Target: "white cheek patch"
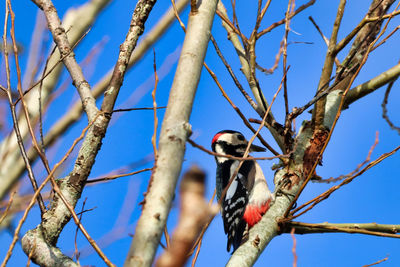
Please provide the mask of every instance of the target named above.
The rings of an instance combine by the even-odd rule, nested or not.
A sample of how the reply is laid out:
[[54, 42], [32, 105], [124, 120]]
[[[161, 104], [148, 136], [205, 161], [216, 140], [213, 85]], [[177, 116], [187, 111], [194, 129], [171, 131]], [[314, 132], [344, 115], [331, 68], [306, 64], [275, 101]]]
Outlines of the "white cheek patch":
[[[216, 153], [225, 155], [226, 154], [223, 150], [221, 146], [217, 144], [215, 148], [215, 151]], [[226, 161], [227, 160], [229, 159], [225, 157], [218, 157], [217, 155], [217, 159], [218, 163], [222, 163]]]

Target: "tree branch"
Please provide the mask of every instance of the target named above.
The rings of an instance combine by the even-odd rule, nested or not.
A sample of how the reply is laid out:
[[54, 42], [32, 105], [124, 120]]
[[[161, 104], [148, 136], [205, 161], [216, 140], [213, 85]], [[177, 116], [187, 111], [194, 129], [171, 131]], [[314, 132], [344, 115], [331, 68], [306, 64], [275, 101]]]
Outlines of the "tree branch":
[[[222, 24], [228, 33], [229, 39], [234, 47], [239, 59], [241, 66], [241, 70], [248, 82], [250, 88], [254, 96], [257, 103], [257, 108], [255, 109], [258, 114], [262, 118], [268, 106], [264, 107], [263, 103], [267, 103], [266, 102], [263, 95], [260, 95], [259, 89], [252, 74], [250, 65], [246, 56], [246, 52], [241, 43], [237, 35], [230, 25], [223, 19]], [[281, 148], [281, 151], [285, 152], [284, 140], [282, 135], [283, 131], [283, 127], [277, 123], [271, 111], [268, 115], [266, 125], [269, 130], [280, 148]], [[222, 16], [227, 18], [227, 12], [221, 0], [218, 5], [218, 11]]]
[[[24, 170], [24, 164], [17, 149], [16, 137], [13, 135], [9, 135], [0, 145], [0, 156], [2, 163], [0, 166], [0, 180], [2, 181], [0, 184], [0, 199], [4, 199], [8, 191], [17, 180]], [[67, 12], [63, 21], [63, 25], [68, 29], [71, 25], [75, 25], [68, 33], [69, 43], [75, 44], [97, 17], [104, 7], [110, 0], [93, 0], [84, 4], [78, 8], [71, 9]], [[52, 67], [54, 66], [54, 69], [43, 82], [42, 89], [42, 99], [47, 99], [48, 96], [58, 82], [62, 69], [62, 65], [58, 63], [60, 56], [59, 51], [57, 51], [50, 57], [48, 65]], [[39, 86], [37, 85], [30, 93], [26, 95], [26, 100], [30, 115], [33, 119], [37, 118], [39, 102], [38, 103]], [[28, 129], [23, 122], [21, 128], [21, 136], [25, 137], [28, 133]], [[32, 148], [28, 153], [28, 159], [32, 159], [31, 155], [37, 154]]]
[[193, 245], [201, 230], [212, 215], [216, 214], [219, 210], [217, 206], [209, 206], [204, 196], [205, 188], [205, 173], [196, 166], [192, 166], [184, 175], [180, 187], [180, 210], [179, 221], [173, 234], [171, 244], [168, 248], [158, 259], [155, 265], [157, 267], [173, 267], [184, 266], [184, 265], [188, 258]]
[[[102, 107], [103, 112], [95, 116], [94, 121], [87, 134], [79, 151], [75, 165], [71, 173], [64, 179], [58, 181], [63, 195], [67, 197], [68, 201], [73, 208], [80, 197], [87, 180], [104, 137], [111, 117], [110, 114], [112, 110], [124, 77], [129, 59], [139, 37], [144, 32], [144, 25], [155, 3], [155, 0], [139, 0], [133, 13], [128, 33], [125, 40], [121, 46], [118, 58], [109, 87], [106, 91], [103, 102]], [[51, 202], [49, 210], [45, 213], [43, 222], [34, 230], [31, 230], [28, 234], [34, 234], [40, 232], [44, 237], [48, 245], [55, 246], [59, 236], [64, 227], [71, 217], [71, 213], [68, 209], [56, 195]], [[44, 10], [51, 9], [51, 5], [47, 2]], [[84, 105], [88, 102], [82, 101]], [[109, 265], [113, 264], [105, 262]]]
[[[325, 84], [329, 82], [332, 73], [335, 60], [336, 56], [335, 49], [337, 41], [337, 37], [341, 22], [344, 12], [346, 0], [341, 0], [339, 4], [335, 21], [333, 27], [332, 33], [330, 38], [327, 52], [319, 83], [317, 88], [322, 88]], [[326, 98], [323, 98], [316, 102], [315, 106], [313, 110], [313, 115], [312, 119], [313, 125], [317, 128], [323, 127], [323, 123], [325, 114], [325, 110]]]
[[398, 64], [393, 67], [375, 77], [370, 80], [355, 87], [350, 90], [345, 97], [344, 108], [348, 108], [350, 104], [380, 88], [386, 84], [398, 78], [400, 74], [400, 64]]
[[158, 157], [155, 170], [153, 174], [141, 216], [138, 222], [126, 262], [124, 266], [150, 266], [152, 262], [162, 234], [170, 208], [181, 167], [185, 150], [185, 144], [191, 130], [188, 122], [204, 59], [210, 37], [210, 32], [218, 0], [205, 0], [200, 2], [197, 13], [190, 15], [185, 39], [177, 68], [161, 130], [159, 142]]
[[[175, 19], [174, 11], [171, 7], [154, 27], [145, 35], [133, 52], [127, 67], [129, 71], [146, 53], [161, 37], [166, 30], [171, 26]], [[15, 183], [25, 170], [23, 161], [20, 157], [18, 151], [16, 152], [15, 148], [10, 148], [8, 152], [7, 156], [0, 166], [0, 179], [3, 183], [0, 183], [0, 200], [5, 197], [10, 187]], [[64, 116], [59, 119], [50, 129], [44, 138], [44, 143], [45, 147], [49, 147], [64, 133], [75, 123], [80, 119], [83, 111], [81, 101], [77, 101]], [[112, 73], [112, 69], [92, 88], [93, 97], [97, 98], [102, 95], [111, 79]], [[88, 18], [82, 18], [80, 16], [67, 13], [66, 18], [75, 25], [68, 33], [70, 41], [71, 35], [75, 36], [74, 30], [80, 29], [81, 23], [85, 22]], [[55, 69], [43, 82], [43, 89], [42, 98], [44, 98], [46, 88], [54, 86], [58, 80], [53, 77], [53, 72], [61, 72]], [[82, 11], [75, 9], [78, 14], [85, 14], [89, 15], [93, 13], [92, 9], [96, 9], [97, 5], [102, 2], [92, 1], [97, 3], [93, 8], [94, 3], [87, 4], [82, 7]], [[189, 0], [179, 0], [176, 5], [178, 12], [181, 12], [187, 4]], [[28, 157], [32, 162], [39, 156], [33, 148], [28, 151]], [[76, 17], [77, 19], [81, 18], [80, 23], [77, 23], [71, 19]], [[35, 108], [29, 112], [36, 111], [38, 105], [31, 104]], [[5, 141], [2, 145], [12, 144], [12, 141]], [[29, 101], [37, 101], [37, 97], [31, 97]], [[4, 147], [0, 145], [0, 152]], [[50, 62], [54, 63], [52, 60], [54, 56], [52, 56]], [[28, 96], [35, 91], [32, 91]], [[68, 23], [64, 21], [63, 24]]]
[[[365, 62], [371, 48], [375, 42], [377, 33], [380, 31], [381, 24], [374, 24], [374, 28], [367, 29], [372, 33], [366, 38], [356, 39], [358, 43], [363, 43], [363, 49], [356, 51], [360, 53], [357, 58], [359, 61], [355, 69], [346, 73], [347, 80], [343, 83], [337, 85], [339, 90], [335, 90], [328, 95], [328, 103], [324, 110], [325, 117], [322, 125], [331, 131], [314, 131], [314, 127], [308, 122], [304, 122], [300, 131], [295, 140], [295, 149], [292, 155], [292, 160], [275, 173], [274, 182], [278, 190], [275, 202], [263, 217], [260, 222], [250, 229], [248, 240], [235, 251], [226, 266], [249, 266], [253, 265], [265, 247], [278, 233], [278, 229], [277, 220], [287, 215], [306, 184], [313, 175], [315, 168], [319, 161], [321, 156], [327, 145], [335, 125], [340, 115], [340, 111], [343, 104], [343, 98], [340, 92], [343, 90], [346, 93]], [[382, 14], [385, 14], [392, 3], [383, 0], [374, 0], [371, 5], [375, 7], [377, 2], [383, 6], [376, 9]]]
[[398, 234], [400, 230], [400, 225], [394, 225], [371, 223], [330, 223], [326, 222], [322, 223], [308, 223], [298, 222], [293, 221], [285, 224], [282, 232], [289, 233], [293, 227], [295, 229], [295, 233], [298, 234], [326, 233], [355, 233], [371, 235], [396, 238], [400, 238], [400, 234]]

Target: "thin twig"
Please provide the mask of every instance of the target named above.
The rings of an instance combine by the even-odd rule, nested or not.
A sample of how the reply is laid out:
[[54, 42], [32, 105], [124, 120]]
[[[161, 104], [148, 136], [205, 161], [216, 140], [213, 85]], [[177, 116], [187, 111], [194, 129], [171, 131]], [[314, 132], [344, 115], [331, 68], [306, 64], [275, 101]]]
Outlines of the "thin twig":
[[[222, 190], [221, 196], [218, 202], [218, 206], [221, 206], [221, 204], [230, 186], [237, 174], [243, 163], [243, 161], [240, 161], [240, 162], [230, 178], [230, 179], [223, 191]], [[252, 143], [263, 126], [263, 124], [262, 123], [256, 132], [249, 141], [243, 156], [242, 158], [247, 158], [250, 150], [250, 147]], [[200, 244], [204, 234], [212, 220], [214, 219], [215, 215], [214, 215], [210, 217], [210, 218], [203, 228], [203, 229], [200, 234], [198, 240], [195, 244]], [[267, 110], [263, 119], [265, 121], [269, 110], [274, 102], [276, 98], [282, 87], [282, 82], [284, 81], [281, 81], [281, 83], [279, 87], [274, 95], [270, 105], [269, 106]], [[192, 262], [192, 267], [194, 264], [194, 262]], [[212, 200], [215, 197], [213, 196]], [[198, 254], [198, 252], [195, 253]], [[214, 194], [215, 196], [215, 191]]]
[[368, 267], [380, 264], [381, 263], [388, 260], [389, 258], [387, 255], [386, 257], [382, 259], [370, 264], [364, 265], [361, 267]]
[[[151, 95], [152, 95], [153, 103], [154, 123], [154, 127], [153, 134], [151, 140], [153, 148], [154, 157], [155, 159], [155, 163], [157, 160], [157, 147], [156, 143], [157, 137], [158, 119], [157, 114], [156, 92], [159, 79], [157, 74], [156, 61], [156, 56], [155, 49], [153, 49], [154, 58], [153, 63], [154, 75], [155, 79], [155, 83], [154, 88]], [[192, 6], [192, 11], [190, 12], [195, 12]], [[195, 0], [194, 3], [196, 2]]]
[[271, 157], [252, 157], [250, 156], [246, 158], [233, 156], [232, 155], [220, 154], [207, 149], [200, 145], [196, 143], [191, 139], [188, 139], [187, 142], [191, 144], [194, 147], [198, 148], [203, 151], [211, 155], [218, 157], [222, 157], [234, 160], [242, 161], [253, 160], [270, 160], [278, 158], [287, 158], [290, 156], [286, 155], [279, 155]]
[[113, 110], [112, 113], [121, 112], [133, 111], [144, 110], [148, 110], [161, 109], [165, 109], [166, 107], [167, 106], [163, 106], [159, 107], [150, 107], [134, 108], [118, 109]]
[[[75, 249], [74, 254], [76, 258], [77, 263], [80, 265], [79, 260], [80, 254], [78, 250], [77, 242], [77, 238], [79, 229], [79, 227], [76, 227], [74, 241], [74, 247]], [[86, 197], [82, 204], [81, 212], [79, 214], [79, 220], [82, 221], [82, 217], [84, 212], [84, 208], [87, 200], [87, 197]], [[73, 259], [73, 256], [72, 257]]]
[[[224, 89], [223, 89], [216, 76], [208, 66], [204, 63], [204, 65], [209, 73], [212, 77], [223, 95], [238, 114], [246, 126], [254, 133], [257, 131], [250, 125], [250, 124], [244, 115], [240, 110], [231, 100], [226, 93]], [[280, 154], [274, 149], [259, 135], [258, 137], [261, 143], [276, 156]]]
[[[28, 176], [31, 182], [34, 191], [37, 191], [38, 187], [30, 162], [23, 143], [23, 139], [21, 135], [16, 112], [15, 107], [12, 103], [11, 89], [10, 80], [10, 73], [7, 50], [3, 50], [6, 56], [5, 57], [5, 61], [7, 76], [7, 91], [8, 99], [12, 116], [14, 130], [17, 138], [17, 142], [28, 173]], [[6, 49], [7, 45], [6, 35], [7, 31], [8, 17], [10, 13], [11, 17], [11, 26], [10, 30], [13, 46], [14, 57], [17, 70], [17, 75], [18, 81], [17, 86], [19, 94], [22, 95], [22, 87], [21, 72], [19, 66], [18, 55], [18, 51], [15, 38], [15, 33], [14, 22], [15, 16], [12, 10], [11, 4], [9, 0], [7, 0], [6, 7], [6, 12], [4, 28], [3, 42], [5, 49]], [[43, 200], [40, 194], [38, 194], [37, 199], [40, 209], [42, 217], [46, 209]], [[29, 115], [25, 112], [25, 115], [29, 127]], [[27, 105], [23, 104], [24, 111], [26, 110], [26, 106]]]
[[253, 108], [253, 109], [257, 110], [257, 105], [251, 97], [244, 89], [242, 85], [240, 83], [233, 71], [231, 67], [223, 55], [220, 49], [219, 48], [217, 43], [213, 36], [211, 34], [211, 38], [210, 38], [217, 53], [217, 54], [221, 60], [228, 71], [235, 84], [238, 88], [245, 98]]
[[400, 234], [398, 234], [400, 229], [400, 225], [388, 225], [372, 223], [337, 223], [339, 224], [331, 223], [312, 223], [296, 222], [292, 221], [287, 223], [284, 230], [289, 232], [289, 229], [295, 229], [295, 233], [298, 234], [326, 233], [338, 233], [336, 232], [344, 233], [355, 234], [353, 233], [371, 235], [383, 237], [400, 238]]
[[290, 232], [293, 242], [292, 252], [293, 254], [293, 267], [297, 267], [297, 260], [298, 258], [296, 252], [296, 239], [294, 234], [295, 232], [295, 228], [292, 228]]
[[399, 135], [400, 133], [400, 128], [394, 125], [392, 121], [389, 118], [387, 114], [388, 113], [387, 106], [388, 101], [390, 92], [395, 80], [393, 80], [388, 84], [382, 104], [381, 103], [382, 109], [382, 116], [388, 124], [392, 130], [394, 130], [398, 132]]
[[[329, 46], [329, 39], [325, 36], [320, 28], [312, 17], [313, 16], [309, 16], [308, 18], [312, 23], [318, 32], [321, 36], [327, 46], [328, 48]], [[338, 58], [336, 56], [335, 59], [335, 64], [338, 66], [342, 65], [341, 64]]]
[[26, 266], [27, 267], [29, 267], [31, 263], [31, 259], [33, 255], [33, 254], [35, 251], [36, 247], [36, 243], [34, 243], [34, 244], [31, 251], [30, 252], [28, 256], [28, 260]]
[[357, 165], [356, 169], [355, 169], [351, 172], [349, 174], [338, 176], [340, 177], [334, 178], [332, 177], [328, 179], [315, 180], [314, 182], [317, 183], [327, 183], [336, 182], [347, 178], [350, 177], [356, 173], [366, 164], [370, 161], [371, 155], [379, 141], [379, 134], [380, 133], [376, 132], [374, 144], [371, 147], [369, 151], [365, 160], [361, 163]]
[[93, 124], [90, 124], [86, 127], [85, 127], [78, 138], [74, 140], [71, 146], [68, 150], [67, 152], [61, 160], [56, 164], [55, 165], [52, 170], [47, 176], [40, 186], [38, 188], [33, 195], [31, 200], [26, 209], [15, 230], [12, 242], [3, 261], [1, 265], [1, 267], [5, 267], [19, 238], [19, 234], [23, 224], [25, 221], [27, 217], [29, 212], [34, 205], [36, 199], [40, 192], [51, 178], [60, 165], [66, 160], [71, 153], [72, 151], [75, 147], [84, 137], [86, 132], [90, 127]]
[[400, 25], [399, 25], [394, 29], [392, 29], [394, 30], [390, 33], [381, 41], [372, 48], [371, 51], [373, 51], [378, 48], [378, 47], [382, 45], [396, 32], [400, 29]]
[[[200, 250], [204, 233], [208, 227], [212, 220], [211, 220], [207, 222], [200, 233], [198, 238], [194, 244], [194, 245], [189, 255], [192, 255], [194, 251], [195, 247], [196, 248], [196, 252], [192, 260], [192, 262], [191, 267], [194, 267], [198, 257]], [[210, 207], [213, 205], [213, 201], [216, 195], [216, 190], [215, 188], [213, 194], [208, 203], [209, 208]]]
[[[273, 29], [285, 23], [286, 22], [286, 18], [274, 23], [268, 27], [257, 34], [257, 39], [258, 39], [263, 35], [269, 32]], [[315, 3], [315, 0], [310, 0], [310, 1], [296, 9], [289, 17], [289, 19], [293, 18], [295, 16], [299, 13], [301, 12]]]
[[148, 171], [150, 171], [154, 168], [145, 168], [145, 169], [128, 173], [124, 174], [121, 174], [104, 177], [88, 180], [87, 179], [86, 184], [96, 183], [100, 182], [113, 180], [122, 177], [131, 176], [137, 174]]
[[316, 205], [323, 200], [328, 198], [332, 193], [340, 188], [345, 185], [349, 183], [357, 177], [364, 173], [365, 172], [369, 169], [378, 164], [382, 161], [395, 153], [399, 150], [400, 150], [400, 146], [397, 147], [391, 151], [383, 154], [375, 160], [371, 162], [366, 166], [358, 172], [352, 176], [347, 178], [340, 184], [332, 187], [323, 193], [311, 200], [307, 202], [295, 209], [291, 211], [292, 215], [298, 212], [302, 209], [311, 204], [313, 204], [311, 206], [304, 211], [300, 213], [299, 213], [292, 217], [293, 218], [297, 217], [303, 214], [307, 211], [314, 207]]
[[8, 202], [7, 203], [6, 209], [5, 210], [0, 217], [0, 225], [1, 225], [3, 221], [7, 216], [10, 208], [13, 202], [14, 197], [17, 191], [13, 191], [10, 196], [10, 198]]

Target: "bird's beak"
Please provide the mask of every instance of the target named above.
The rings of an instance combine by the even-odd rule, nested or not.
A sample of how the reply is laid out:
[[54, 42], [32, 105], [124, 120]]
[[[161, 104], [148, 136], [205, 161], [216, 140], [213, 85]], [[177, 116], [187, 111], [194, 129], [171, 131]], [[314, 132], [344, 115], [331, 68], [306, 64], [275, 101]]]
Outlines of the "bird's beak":
[[250, 150], [252, 152], [262, 152], [266, 151], [266, 149], [262, 147], [252, 144], [251, 143]]

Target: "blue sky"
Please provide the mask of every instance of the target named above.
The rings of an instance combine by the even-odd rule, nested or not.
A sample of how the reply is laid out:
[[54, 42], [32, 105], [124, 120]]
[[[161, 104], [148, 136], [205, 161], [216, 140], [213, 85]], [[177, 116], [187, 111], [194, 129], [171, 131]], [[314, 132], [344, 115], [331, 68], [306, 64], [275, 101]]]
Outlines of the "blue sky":
[[[307, 222], [323, 222], [342, 223], [346, 222], [400, 224], [400, 216], [397, 203], [399, 199], [399, 156], [395, 154], [354, 181], [336, 192], [328, 199], [297, 220]], [[384, 88], [362, 99], [343, 112], [323, 158], [323, 166], [318, 167], [317, 174], [325, 178], [334, 177], [351, 172], [365, 159], [378, 131], [379, 143], [372, 155], [372, 160], [399, 145], [400, 137], [383, 121], [381, 105], [384, 93]], [[144, 173], [132, 177], [128, 177], [86, 188], [77, 207], [79, 211], [83, 200], [87, 197], [86, 208], [96, 208], [84, 214], [83, 223], [92, 237], [98, 240], [115, 228], [116, 224], [121, 226], [122, 231], [109, 234], [119, 239], [103, 249], [105, 253], [118, 267], [123, 264], [129, 247], [134, 226], [140, 215], [139, 202], [143, 199], [150, 173]], [[325, 1], [321, 0], [292, 20], [291, 25], [292, 31], [289, 35], [288, 61], [291, 66], [288, 76], [289, 100], [290, 108], [304, 105], [315, 93], [326, 52], [326, 45], [308, 19], [311, 15], [325, 34], [329, 37], [339, 1]], [[341, 234], [296, 235], [297, 244], [298, 266], [360, 266], [390, 256], [381, 266], [400, 266], [399, 240], [372, 236]], [[151, 111], [135, 111], [114, 116], [90, 177], [96, 177], [140, 160], [152, 153], [151, 136], [153, 129], [153, 115]], [[76, 58], [80, 63], [95, 44], [106, 36], [107, 40], [92, 65], [84, 70], [92, 86], [115, 64], [119, 46], [125, 37], [134, 7], [135, 1], [113, 1], [100, 16], [90, 32], [76, 49]], [[251, 134], [222, 95], [207, 72], [203, 70], [190, 120], [193, 130], [192, 138], [201, 145], [209, 148], [213, 134], [223, 129], [233, 129], [241, 131], [250, 139]], [[148, 107], [152, 105], [151, 92], [153, 85], [153, 52], [149, 52], [127, 75], [117, 101], [116, 108]], [[160, 79], [157, 92], [157, 102], [160, 107], [166, 105], [184, 35], [176, 22], [154, 47]], [[223, 232], [222, 220], [218, 214], [205, 235], [197, 266], [223, 266], [231, 255], [226, 250], [226, 238]], [[399, 59], [396, 53], [400, 43], [398, 33], [373, 53], [353, 85], [364, 82], [396, 64]], [[16, 38], [25, 48], [20, 60], [24, 71], [37, 10], [36, 6], [28, 1], [13, 1], [13, 8], [16, 15]], [[291, 266], [294, 258], [291, 251], [293, 242], [290, 235], [283, 235], [275, 238], [261, 256], [255, 266]], [[256, 114], [244, 100], [216, 55], [214, 48], [210, 44], [205, 61], [216, 74], [230, 97], [248, 117], [258, 118]], [[272, 66], [284, 33], [282, 25], [258, 41], [257, 48], [257, 60], [260, 65], [268, 68]], [[215, 163], [214, 158], [188, 145], [183, 170], [196, 163], [207, 172], [207, 198], [211, 198], [214, 188]], [[369, 1], [348, 1], [338, 39], [342, 38], [354, 28], [367, 11]], [[242, 84], [247, 85], [239, 70], [239, 63], [218, 18], [216, 17], [212, 33]], [[71, 84], [66, 91], [54, 102], [45, 118], [44, 127], [45, 132], [60, 118], [77, 94]], [[47, 152], [53, 165], [63, 156], [73, 139], [77, 137], [87, 121], [83, 119], [68, 131], [65, 137]], [[243, 32], [248, 36], [255, 21], [256, 2], [237, 1], [238, 18]], [[269, 102], [279, 85], [282, 75], [282, 61], [273, 75], [257, 74], [266, 98]], [[101, 259], [89, 248], [86, 240], [79, 233], [78, 246], [82, 252], [81, 265], [103, 266]], [[273, 0], [260, 29], [284, 17], [286, 5]], [[61, 235], [58, 245], [65, 253], [73, 253], [75, 225], [70, 222]], [[146, 24], [146, 34], [170, 5], [170, 1], [158, 1]], [[394, 122], [400, 125], [400, 117], [397, 111], [400, 95], [396, 83], [392, 90], [389, 105], [389, 115]], [[312, 198], [333, 185], [310, 183], [299, 199], [299, 204]], [[28, 259], [17, 244], [8, 266], [19, 266], [25, 264]], [[37, 209], [33, 209], [23, 227], [23, 233], [39, 224], [40, 217]], [[283, 97], [281, 93], [271, 109], [280, 123], [284, 117]], [[53, 1], [61, 17], [70, 6], [78, 6], [85, 1]], [[178, 213], [179, 196], [174, 202], [167, 225], [170, 232], [174, 229]], [[2, 232], [0, 236], [0, 258], [2, 259], [11, 241], [10, 233]], [[273, 173], [270, 168], [274, 162], [264, 160], [261, 164], [271, 188]], [[305, 113], [296, 120], [298, 130], [302, 120], [310, 119], [309, 113]], [[395, 18], [389, 26], [388, 33], [399, 24], [399, 20]], [[44, 177], [41, 165], [36, 163], [37, 177]], [[72, 167], [72, 159], [59, 177], [67, 174]], [[152, 166], [148, 163], [126, 171], [132, 171]], [[262, 130], [268, 142], [274, 144], [269, 134]], [[188, 15], [187, 9], [181, 16], [186, 23]], [[68, 74], [64, 73], [60, 85], [68, 78]], [[346, 50], [338, 56], [341, 61], [346, 54]], [[163, 111], [157, 112], [161, 123]], [[0, 10], [1, 18], [4, 22], [4, 11]], [[296, 7], [306, 2], [298, 0]], [[116, 220], [122, 209], [123, 216]], [[268, 152], [259, 156], [270, 156]], [[24, 186], [26, 193], [30, 186]], [[3, 74], [0, 83], [4, 84]], [[4, 69], [3, 57], [1, 63]]]

